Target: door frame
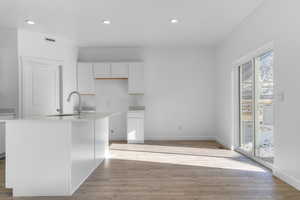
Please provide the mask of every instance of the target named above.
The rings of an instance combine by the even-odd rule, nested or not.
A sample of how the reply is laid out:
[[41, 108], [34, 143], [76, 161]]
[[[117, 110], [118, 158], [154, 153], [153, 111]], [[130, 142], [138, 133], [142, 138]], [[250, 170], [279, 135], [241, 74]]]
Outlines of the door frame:
[[[239, 71], [241, 65], [251, 60], [253, 63], [253, 69], [255, 73], [255, 65], [254, 58], [255, 58], [269, 51], [273, 51], [273, 56], [275, 54], [274, 47], [274, 42], [272, 41], [240, 58], [233, 62], [233, 66], [231, 74], [232, 78], [232, 94], [233, 116], [233, 129], [232, 142], [233, 146], [232, 149], [246, 156], [255, 161], [272, 170], [275, 162], [275, 154], [274, 155], [274, 163], [272, 164], [262, 160], [255, 156], [255, 154], [250, 154], [239, 147], [240, 145], [240, 78]], [[254, 147], [253, 151], [255, 151], [255, 121], [254, 124], [254, 141], [253, 145]], [[274, 98], [276, 95], [275, 78], [273, 76], [274, 82]], [[275, 135], [276, 129], [276, 125], [274, 122], [273, 140]], [[275, 120], [275, 105], [274, 107], [273, 117]], [[273, 63], [273, 71], [275, 71], [274, 68], [275, 65]], [[255, 105], [253, 106], [254, 112], [255, 110]], [[254, 85], [254, 93], [255, 91], [255, 82]], [[255, 74], [253, 74], [254, 78], [255, 81]], [[274, 60], [275, 56], [274, 56], [273, 61], [275, 64]], [[254, 113], [254, 120], [255, 118], [255, 112]], [[275, 153], [275, 147], [273, 152]], [[275, 104], [275, 98], [274, 101]], [[275, 139], [274, 142], [275, 144]]]
[[24, 61], [29, 61], [45, 62], [45, 61], [50, 63], [57, 64], [58, 65], [59, 73], [59, 106], [61, 110], [62, 113], [63, 111], [63, 66], [64, 62], [63, 60], [59, 60], [44, 58], [28, 56], [20, 56], [19, 59], [19, 65], [18, 69], [19, 69], [18, 78], [19, 82], [18, 85], [19, 86], [18, 93], [18, 111], [17, 116], [22, 118], [23, 116], [23, 65]]

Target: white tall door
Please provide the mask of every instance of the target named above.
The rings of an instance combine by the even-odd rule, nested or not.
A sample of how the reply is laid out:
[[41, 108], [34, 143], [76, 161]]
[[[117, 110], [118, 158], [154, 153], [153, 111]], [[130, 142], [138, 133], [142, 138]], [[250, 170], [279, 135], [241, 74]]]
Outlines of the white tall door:
[[22, 115], [25, 117], [37, 115], [42, 115], [57, 114], [59, 107], [60, 83], [59, 64], [58, 62], [46, 60], [31, 58], [23, 58], [22, 61], [22, 111], [23, 111]]

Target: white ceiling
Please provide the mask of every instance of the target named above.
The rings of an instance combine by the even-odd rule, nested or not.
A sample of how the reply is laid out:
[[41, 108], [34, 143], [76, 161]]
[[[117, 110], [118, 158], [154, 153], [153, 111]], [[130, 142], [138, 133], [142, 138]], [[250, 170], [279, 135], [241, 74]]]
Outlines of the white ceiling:
[[[6, 28], [19, 28], [60, 35], [76, 41], [82, 46], [96, 45], [115, 46], [170, 45], [213, 45], [224, 38], [237, 25], [257, 7], [264, 0], [0, 0], [0, 27]], [[29, 25], [23, 22], [28, 18], [33, 20], [37, 23], [34, 25]], [[172, 24], [168, 21], [174, 17], [179, 19], [179, 24]], [[105, 19], [109, 19], [113, 23], [110, 25], [105, 25], [101, 22]]]

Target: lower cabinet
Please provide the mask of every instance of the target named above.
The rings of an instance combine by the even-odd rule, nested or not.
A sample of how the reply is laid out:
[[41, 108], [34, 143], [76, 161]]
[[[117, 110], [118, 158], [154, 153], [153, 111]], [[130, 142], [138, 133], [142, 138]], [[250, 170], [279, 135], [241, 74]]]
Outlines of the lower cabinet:
[[100, 164], [108, 154], [109, 143], [108, 138], [109, 116], [100, 117], [65, 119], [50, 119], [52, 118], [25, 120], [10, 120], [6, 121], [6, 154], [5, 187], [11, 188], [14, 196], [71, 196], [89, 176]]
[[1, 122], [0, 120], [0, 157], [4, 157], [5, 151], [5, 122]]
[[127, 142], [130, 143], [144, 143], [144, 111], [129, 111], [127, 115]]
[[95, 141], [94, 139], [95, 145], [94, 149], [95, 153], [95, 160], [97, 164], [99, 163], [106, 158], [109, 154], [109, 123], [110, 119], [107, 117], [108, 118], [99, 119], [95, 120], [95, 126], [94, 124], [95, 134]]

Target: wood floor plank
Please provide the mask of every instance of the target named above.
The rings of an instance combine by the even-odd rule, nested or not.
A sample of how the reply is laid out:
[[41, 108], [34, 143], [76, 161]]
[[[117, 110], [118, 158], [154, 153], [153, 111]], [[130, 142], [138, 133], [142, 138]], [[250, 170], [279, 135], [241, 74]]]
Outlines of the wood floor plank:
[[[72, 197], [36, 197], [18, 198], [16, 199], [74, 200], [166, 200], [278, 200], [300, 200], [300, 192], [273, 176], [269, 170], [233, 151], [223, 149], [222, 146], [212, 141], [147, 141], [146, 144], [127, 144], [123, 142], [115, 142], [110, 145], [111, 151], [111, 158], [107, 160], [96, 169], [92, 174], [75, 193]], [[3, 188], [0, 191], [0, 199], [11, 199], [11, 191]], [[4, 185], [4, 163], [3, 159], [0, 163], [0, 174], [1, 186]]]

